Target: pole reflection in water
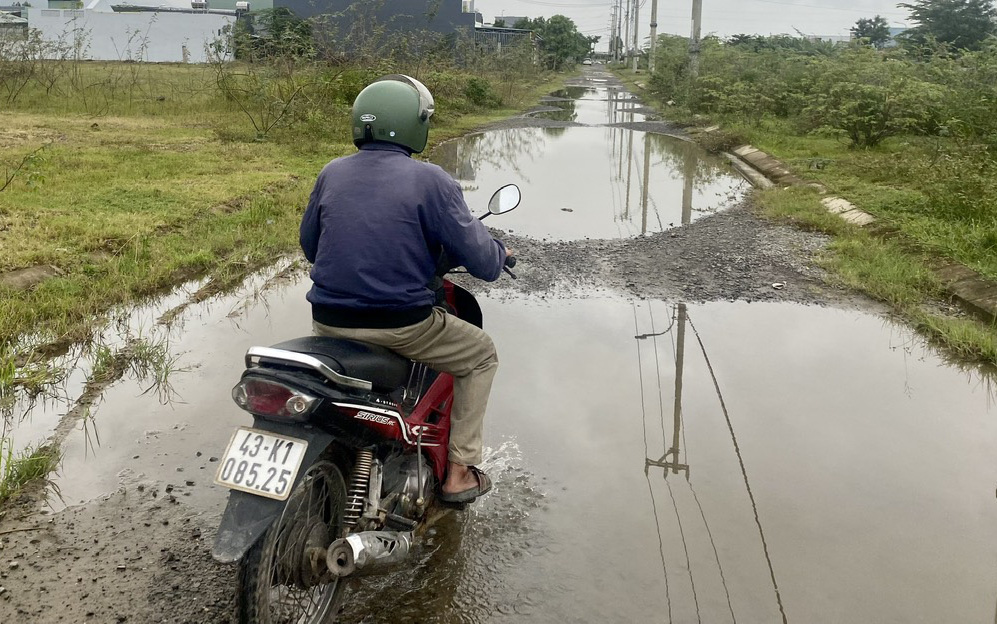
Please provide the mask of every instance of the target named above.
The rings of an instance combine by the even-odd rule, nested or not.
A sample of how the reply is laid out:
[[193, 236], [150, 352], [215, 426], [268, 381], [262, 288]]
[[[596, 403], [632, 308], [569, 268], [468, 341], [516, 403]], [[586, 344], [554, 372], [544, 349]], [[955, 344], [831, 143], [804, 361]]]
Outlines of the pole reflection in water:
[[[702, 526], [716, 567], [716, 576], [722, 589], [730, 621], [737, 621], [727, 577], [717, 544], [707, 516], [693, 483], [683, 420], [683, 384], [686, 362], [687, 325], [692, 330], [710, 377], [732, 444], [751, 509], [779, 615], [784, 623], [788, 622], [765, 535], [732, 422], [716, 375], [702, 339], [689, 316], [687, 305], [683, 303], [675, 304], [668, 328], [657, 332], [653, 309], [646, 301], [650, 332], [640, 333], [639, 307], [634, 301], [633, 306], [635, 332], [640, 380], [642, 426], [645, 452], [644, 473], [657, 529], [667, 604], [667, 621], [671, 622], [679, 604], [673, 610], [673, 601], [682, 591], [669, 576], [662, 526], [651, 476], [660, 468], [674, 511], [677, 530], [684, 558], [683, 565], [688, 577], [688, 592], [691, 596], [697, 622], [704, 621], [690, 547], [692, 540], [687, 534], [679, 501], [669, 476], [680, 475], [695, 507], [691, 513]], [[655, 400], [647, 395], [644, 380], [644, 351], [650, 341], [657, 391], [657, 402], [663, 451], [660, 456], [650, 454], [647, 423], [647, 405]], [[669, 336], [675, 365], [673, 397], [671, 438], [666, 434], [664, 400], [658, 344], [658, 337]], [[699, 575], [713, 576], [711, 571], [699, 571]], [[687, 617], [677, 617], [678, 621], [685, 621]], [[704, 557], [696, 556], [696, 560], [702, 562]], [[710, 578], [707, 585], [716, 584]], [[716, 621], [708, 615], [706, 621]]]

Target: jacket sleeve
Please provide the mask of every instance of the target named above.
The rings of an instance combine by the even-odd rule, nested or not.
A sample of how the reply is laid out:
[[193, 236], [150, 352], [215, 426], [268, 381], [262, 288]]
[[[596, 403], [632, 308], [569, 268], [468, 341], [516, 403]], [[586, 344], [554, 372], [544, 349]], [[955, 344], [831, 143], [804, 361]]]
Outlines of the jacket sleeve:
[[438, 235], [440, 242], [456, 266], [463, 266], [475, 277], [488, 281], [494, 281], [500, 277], [506, 256], [506, 250], [502, 243], [491, 236], [482, 222], [471, 214], [458, 183], [450, 178], [445, 185], [444, 202], [439, 211]]
[[306, 259], [311, 263], [315, 262], [320, 234], [320, 222], [321, 212], [320, 208], [321, 186], [321, 175], [313, 188], [304, 216], [300, 225], [299, 242]]

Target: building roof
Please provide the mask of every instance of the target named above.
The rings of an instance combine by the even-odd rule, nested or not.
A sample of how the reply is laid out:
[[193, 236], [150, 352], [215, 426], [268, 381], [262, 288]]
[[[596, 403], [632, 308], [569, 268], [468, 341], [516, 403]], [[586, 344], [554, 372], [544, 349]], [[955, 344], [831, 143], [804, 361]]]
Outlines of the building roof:
[[28, 20], [5, 12], [0, 12], [0, 24], [7, 25], [26, 25], [28, 22]]

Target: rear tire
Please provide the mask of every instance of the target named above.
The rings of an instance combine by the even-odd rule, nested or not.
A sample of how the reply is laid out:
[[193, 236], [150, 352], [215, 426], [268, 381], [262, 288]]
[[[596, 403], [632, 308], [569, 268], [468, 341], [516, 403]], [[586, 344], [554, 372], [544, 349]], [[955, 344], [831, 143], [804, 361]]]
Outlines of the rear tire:
[[334, 580], [325, 584], [319, 574], [326, 569], [323, 561], [312, 562], [330, 543], [341, 536], [347, 490], [341, 471], [330, 461], [318, 461], [310, 466], [290, 495], [282, 515], [244, 556], [239, 569], [237, 595], [237, 623], [242, 624], [326, 624], [333, 622], [340, 609], [346, 580]]

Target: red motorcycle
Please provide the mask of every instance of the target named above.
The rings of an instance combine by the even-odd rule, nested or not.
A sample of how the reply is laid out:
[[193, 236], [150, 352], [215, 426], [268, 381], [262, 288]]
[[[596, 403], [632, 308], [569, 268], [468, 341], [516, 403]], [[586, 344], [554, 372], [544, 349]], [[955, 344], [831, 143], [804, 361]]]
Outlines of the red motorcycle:
[[[404, 561], [446, 475], [453, 379], [383, 348], [359, 342], [311, 336], [247, 350], [245, 372], [231, 393], [236, 404], [254, 416], [253, 427], [238, 427], [221, 459], [215, 482], [231, 489], [212, 553], [221, 562], [239, 562], [237, 608], [238, 622], [248, 624], [333, 622], [340, 609], [347, 579], [385, 570]], [[441, 262], [438, 296], [453, 315], [481, 327], [481, 310], [471, 293], [442, 277], [450, 267]], [[486, 215], [506, 213], [518, 206], [521, 196], [517, 186], [507, 185], [492, 195]], [[508, 259], [505, 269], [511, 277], [516, 258]]]

